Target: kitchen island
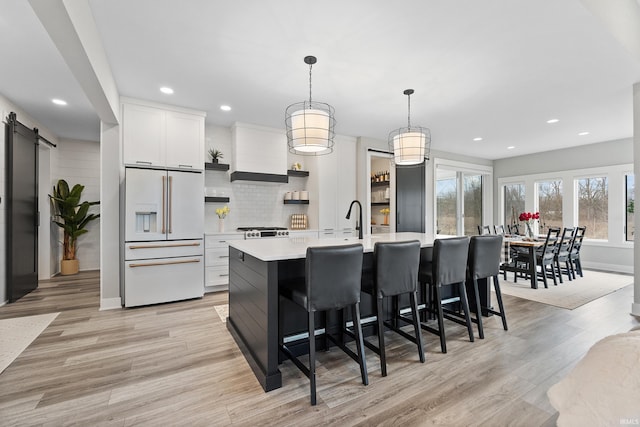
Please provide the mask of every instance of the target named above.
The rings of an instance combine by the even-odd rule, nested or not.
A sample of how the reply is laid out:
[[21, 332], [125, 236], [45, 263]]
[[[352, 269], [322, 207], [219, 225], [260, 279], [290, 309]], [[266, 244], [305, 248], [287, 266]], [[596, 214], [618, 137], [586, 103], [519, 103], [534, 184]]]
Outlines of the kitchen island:
[[[289, 337], [306, 331], [306, 313], [287, 301], [279, 298], [278, 288], [280, 283], [290, 280], [300, 280], [304, 279], [306, 248], [312, 246], [328, 246], [361, 243], [364, 249], [363, 274], [371, 271], [373, 259], [373, 247], [376, 242], [385, 242], [419, 240], [424, 251], [433, 246], [433, 238], [425, 234], [404, 232], [379, 235], [366, 235], [362, 241], [356, 238], [322, 239], [299, 237], [290, 238], [258, 239], [229, 241], [229, 313], [227, 327], [236, 341], [264, 390], [268, 391], [281, 387], [282, 382], [279, 367], [281, 359], [279, 352], [279, 333]], [[361, 312], [364, 319], [374, 312], [374, 301], [366, 294], [362, 294]], [[340, 323], [335, 319], [324, 324], [324, 318], [319, 317], [320, 326], [335, 327]]]

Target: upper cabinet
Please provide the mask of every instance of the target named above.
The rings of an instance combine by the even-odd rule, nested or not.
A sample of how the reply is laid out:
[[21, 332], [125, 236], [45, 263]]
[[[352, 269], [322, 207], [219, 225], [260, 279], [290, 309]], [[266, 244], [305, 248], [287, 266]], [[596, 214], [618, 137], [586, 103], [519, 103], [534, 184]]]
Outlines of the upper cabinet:
[[176, 107], [157, 105], [152, 105], [142, 102], [124, 102], [122, 106], [122, 121], [123, 159], [125, 165], [138, 165], [200, 170], [204, 167], [204, 127], [205, 114]]

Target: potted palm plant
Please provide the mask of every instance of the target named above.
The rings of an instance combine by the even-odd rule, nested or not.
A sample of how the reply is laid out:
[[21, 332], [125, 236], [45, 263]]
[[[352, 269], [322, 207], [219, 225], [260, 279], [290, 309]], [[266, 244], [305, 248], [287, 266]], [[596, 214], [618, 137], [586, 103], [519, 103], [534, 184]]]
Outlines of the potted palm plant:
[[61, 262], [61, 274], [64, 275], [76, 274], [79, 270], [79, 261], [76, 257], [76, 243], [79, 236], [89, 232], [86, 228], [87, 224], [91, 221], [99, 218], [99, 214], [88, 213], [90, 206], [99, 204], [99, 201], [90, 202], [86, 201], [80, 201], [82, 193], [85, 187], [77, 183], [70, 191], [68, 183], [64, 179], [60, 179], [55, 187], [53, 187], [53, 195], [49, 195], [52, 206], [52, 212], [55, 218], [54, 222], [63, 229], [64, 234], [63, 245], [64, 252]]

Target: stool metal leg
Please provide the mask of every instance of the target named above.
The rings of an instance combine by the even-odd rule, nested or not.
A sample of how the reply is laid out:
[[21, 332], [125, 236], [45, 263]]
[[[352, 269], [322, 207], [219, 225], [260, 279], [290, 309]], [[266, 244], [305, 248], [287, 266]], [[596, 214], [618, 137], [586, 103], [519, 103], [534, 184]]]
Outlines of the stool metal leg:
[[477, 279], [474, 278], [473, 280], [474, 296], [476, 304], [476, 317], [478, 326], [479, 336], [480, 339], [484, 339], [483, 325], [482, 320], [482, 311], [481, 304], [479, 296], [479, 292]]
[[495, 292], [499, 307], [502, 320], [502, 322], [504, 330], [508, 330], [506, 318], [506, 315], [504, 309], [501, 292], [499, 284], [498, 277], [494, 275], [493, 279]]
[[309, 368], [310, 390], [310, 397], [311, 405], [316, 405], [316, 384], [315, 347], [315, 331], [314, 312], [310, 311], [308, 313], [309, 346]]
[[463, 305], [463, 309], [465, 314], [465, 319], [470, 339], [471, 342], [474, 342], [474, 336], [472, 327], [472, 323], [470, 318], [468, 301], [466, 295], [466, 290], [464, 282], [460, 282], [459, 285], [460, 299]]
[[383, 377], [387, 376], [386, 363], [385, 345], [384, 338], [384, 331], [385, 331], [383, 315], [383, 298], [376, 298], [377, 310], [377, 321], [378, 343], [379, 353], [380, 359], [381, 373]]
[[[420, 323], [418, 308], [416, 291], [415, 292], [410, 293], [410, 297], [412, 310], [414, 330], [416, 338], [418, 349], [420, 362], [423, 363], [425, 362], [425, 358]], [[386, 372], [386, 365], [385, 370]]]
[[357, 351], [359, 362], [362, 380], [363, 385], [368, 385], [368, 375], [366, 365], [366, 358], [364, 348], [364, 344], [361, 325], [361, 319], [359, 307], [359, 304], [354, 304], [352, 307], [352, 314], [354, 325], [354, 332], [356, 336], [356, 341]]
[[441, 291], [440, 286], [435, 285], [431, 287], [433, 287], [435, 292], [435, 302], [437, 313], [438, 327], [442, 353], [447, 353], [446, 346], [446, 340], [444, 324], [444, 320], [442, 304]]

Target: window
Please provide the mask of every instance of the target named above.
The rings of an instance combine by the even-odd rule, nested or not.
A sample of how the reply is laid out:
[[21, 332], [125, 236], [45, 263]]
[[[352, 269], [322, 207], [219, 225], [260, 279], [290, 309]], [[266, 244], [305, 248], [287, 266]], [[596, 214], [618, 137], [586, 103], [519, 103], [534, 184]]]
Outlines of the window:
[[504, 225], [512, 225], [518, 223], [518, 218], [520, 213], [525, 211], [525, 188], [524, 184], [506, 184], [504, 187]]
[[482, 175], [468, 175], [464, 174], [464, 235], [476, 235], [478, 232], [477, 225], [483, 225], [482, 212]]
[[635, 195], [634, 174], [626, 174], [625, 177], [626, 208], [625, 237], [626, 241], [634, 241], [634, 205]]
[[608, 239], [608, 181], [607, 177], [590, 177], [577, 180], [578, 212], [578, 225], [587, 227], [585, 237], [591, 239]]
[[438, 170], [436, 185], [437, 209], [436, 208], [437, 218], [437, 234], [452, 235], [457, 235], [457, 186], [456, 173], [449, 171], [442, 171]]
[[563, 203], [562, 180], [553, 180], [549, 181], [537, 182], [538, 198], [538, 210], [540, 214], [540, 234], [546, 233], [546, 228], [551, 227], [563, 228], [563, 214], [562, 207]]

